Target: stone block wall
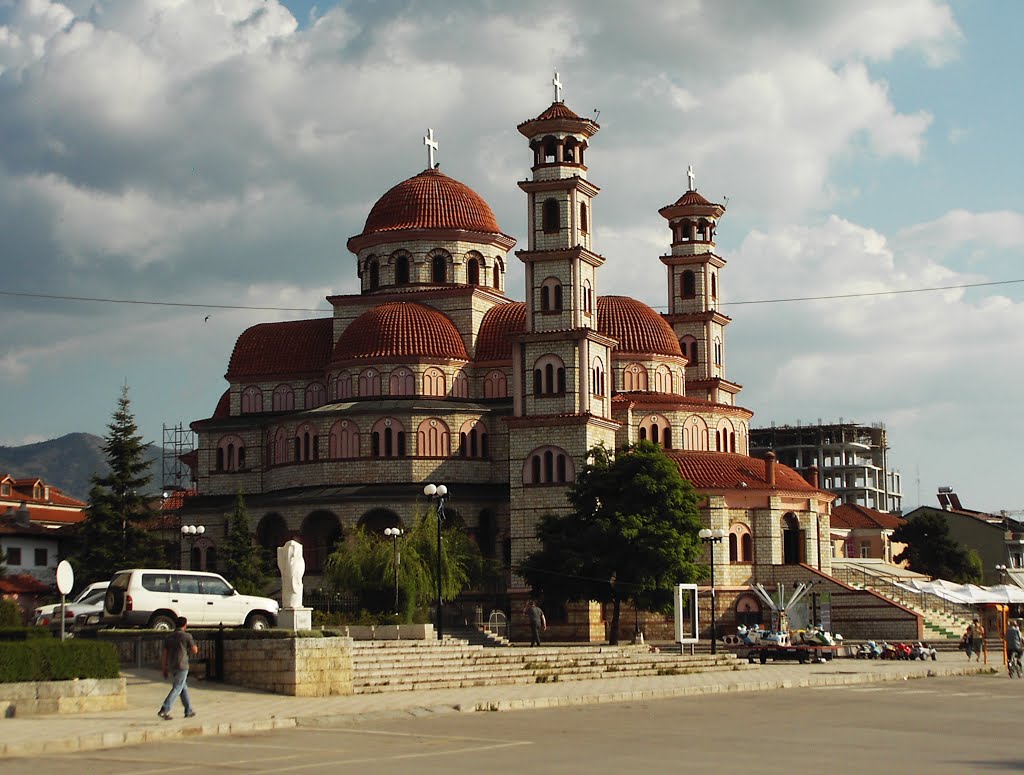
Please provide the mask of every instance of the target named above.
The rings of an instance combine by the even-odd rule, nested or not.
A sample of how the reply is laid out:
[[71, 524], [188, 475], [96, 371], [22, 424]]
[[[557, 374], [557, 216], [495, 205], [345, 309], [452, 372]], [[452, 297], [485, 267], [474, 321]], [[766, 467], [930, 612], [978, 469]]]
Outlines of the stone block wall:
[[284, 695], [305, 697], [343, 695], [351, 695], [353, 690], [352, 639], [337, 637], [254, 640], [229, 640], [224, 643], [224, 682]]
[[0, 717], [7, 718], [38, 715], [102, 712], [127, 708], [126, 678], [109, 679], [81, 679], [62, 681], [21, 682], [0, 684]]

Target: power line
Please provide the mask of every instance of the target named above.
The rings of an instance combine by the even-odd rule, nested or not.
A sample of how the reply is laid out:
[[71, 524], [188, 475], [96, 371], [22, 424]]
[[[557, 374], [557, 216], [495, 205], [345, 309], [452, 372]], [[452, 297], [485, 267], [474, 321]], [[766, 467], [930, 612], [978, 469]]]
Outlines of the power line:
[[[302, 308], [248, 305], [212, 304], [77, 296], [9, 291], [0, 290], [1, 296], [67, 301], [74, 301], [151, 306], [204, 309], [330, 313], [332, 309], [322, 308]], [[722, 306], [787, 303], [820, 300], [836, 300], [897, 295], [999, 286], [1024, 283], [1024, 279], [1009, 280], [892, 290], [849, 293], [814, 296], [722, 302]]]

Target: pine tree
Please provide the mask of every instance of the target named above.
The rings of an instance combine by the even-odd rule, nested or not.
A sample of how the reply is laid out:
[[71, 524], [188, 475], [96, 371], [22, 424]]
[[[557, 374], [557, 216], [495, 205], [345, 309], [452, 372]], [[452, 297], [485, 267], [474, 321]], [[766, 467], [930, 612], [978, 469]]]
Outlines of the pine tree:
[[221, 547], [221, 556], [225, 576], [241, 594], [261, 595], [267, 579], [264, 573], [262, 553], [259, 546], [255, 544], [249, 526], [249, 519], [243, 496], [240, 491], [237, 495], [234, 511], [229, 518], [227, 535]]
[[102, 447], [110, 472], [105, 476], [93, 475], [86, 518], [79, 526], [71, 559], [77, 583], [84, 584], [111, 578], [116, 571], [124, 568], [160, 566], [164, 561], [160, 543], [145, 527], [160, 515], [151, 505], [146, 490], [152, 479], [149, 473], [150, 462], [145, 459], [145, 445], [136, 425], [128, 393], [128, 386], [124, 386]]

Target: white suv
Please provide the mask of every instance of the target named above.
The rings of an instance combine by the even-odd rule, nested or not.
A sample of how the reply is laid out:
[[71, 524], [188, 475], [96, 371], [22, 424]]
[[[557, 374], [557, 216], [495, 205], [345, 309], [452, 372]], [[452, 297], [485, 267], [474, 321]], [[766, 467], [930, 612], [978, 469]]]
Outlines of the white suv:
[[239, 594], [223, 577], [213, 573], [155, 569], [132, 569], [117, 572], [112, 579], [104, 599], [102, 624], [106, 626], [145, 626], [159, 630], [174, 630], [176, 617], [185, 616], [191, 626], [247, 626], [253, 629], [266, 629], [276, 623], [279, 605], [274, 599]]

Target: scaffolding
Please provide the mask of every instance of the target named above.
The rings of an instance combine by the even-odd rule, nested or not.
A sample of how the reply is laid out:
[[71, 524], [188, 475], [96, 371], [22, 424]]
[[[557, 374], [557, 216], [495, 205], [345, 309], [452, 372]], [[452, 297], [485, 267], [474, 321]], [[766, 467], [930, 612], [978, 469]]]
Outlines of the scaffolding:
[[191, 470], [181, 458], [195, 449], [196, 439], [194, 431], [182, 424], [182, 422], [172, 426], [162, 425], [161, 472], [161, 487], [164, 492], [171, 492], [191, 489], [194, 485]]

